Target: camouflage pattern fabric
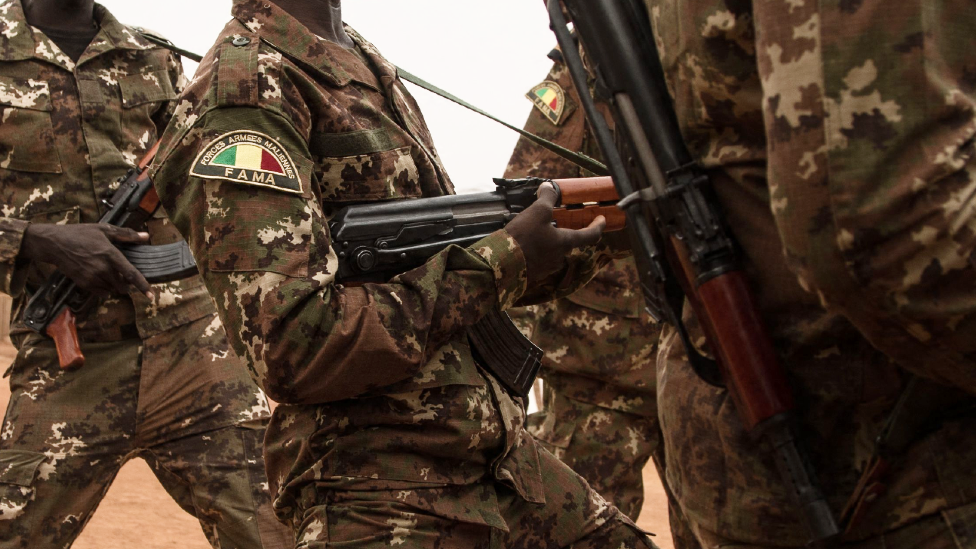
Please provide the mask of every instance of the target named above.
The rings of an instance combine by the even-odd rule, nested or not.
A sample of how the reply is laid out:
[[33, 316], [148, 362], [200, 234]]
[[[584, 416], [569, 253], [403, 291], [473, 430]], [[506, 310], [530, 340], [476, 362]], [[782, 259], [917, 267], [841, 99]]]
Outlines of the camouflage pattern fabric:
[[[943, 382], [947, 404], [959, 392], [976, 393], [974, 379], [973, 219], [973, 62], [966, 54], [976, 13], [968, 3], [955, 1], [815, 3], [808, 0], [722, 3], [693, 0], [646, 0], [681, 126], [691, 150], [710, 172], [726, 216], [740, 244], [764, 316], [800, 403], [800, 429], [832, 509], [838, 514], [853, 491], [888, 413], [901, 393], [909, 371]], [[694, 378], [673, 333], [663, 335], [658, 366], [658, 402], [667, 458], [668, 480], [687, 517], [701, 529], [737, 543], [768, 546], [801, 546], [806, 537], [767, 452], [749, 442], [726, 394]], [[976, 501], [976, 433], [965, 427], [973, 418], [946, 406], [895, 461], [886, 492], [868, 505], [866, 515], [847, 536], [847, 540], [879, 539]]]
[[[101, 29], [76, 64], [51, 40], [27, 24], [20, 0], [1, 0], [0, 7], [0, 193], [4, 202], [0, 224], [0, 290], [15, 297], [12, 339], [21, 351], [10, 371], [12, 394], [0, 441], [0, 539], [26, 547], [65, 547], [76, 537], [124, 461], [134, 455], [146, 457], [158, 470], [163, 483], [186, 510], [198, 517], [214, 547], [281, 547], [292, 544], [290, 534], [271, 519], [270, 496], [262, 490], [261, 455], [252, 451], [270, 415], [265, 397], [230, 350], [203, 281], [198, 276], [155, 286], [153, 301], [138, 293], [102, 299], [79, 319], [78, 332], [89, 364], [77, 371], [60, 371], [51, 342], [23, 328], [17, 313], [34, 289], [50, 275], [50, 265], [31, 264], [18, 257], [23, 233], [29, 223], [93, 223], [105, 212], [100, 199], [111, 195], [115, 183], [151, 146], [173, 113], [176, 95], [185, 84], [180, 61], [168, 51], [152, 45], [97, 4], [94, 12]], [[181, 238], [161, 209], [145, 226], [153, 244], [173, 243]]]
[[[544, 381], [544, 397], [540, 411], [528, 416], [528, 430], [542, 445], [588, 481], [593, 488], [636, 521], [644, 501], [642, 470], [652, 456], [660, 475], [664, 478], [664, 459], [657, 417], [655, 359], [660, 328], [644, 311], [634, 259], [617, 259], [599, 271], [592, 281], [564, 299], [508, 312], [526, 335], [546, 351], [541, 376]], [[565, 93], [566, 103], [557, 124], [539, 108], [532, 108], [524, 129], [564, 146], [599, 159], [601, 153], [589, 130], [575, 88], [557, 49], [550, 54], [556, 61], [542, 85], [556, 84]], [[505, 177], [585, 177], [593, 175], [521, 137], [506, 168]], [[695, 548], [694, 538], [675, 504], [669, 506], [676, 548]]]
[[[67, 374], [60, 370], [53, 342], [34, 333], [23, 342], [11, 369], [11, 395], [0, 439], [0, 546], [29, 548], [68, 547], [81, 532], [124, 463], [137, 456], [145, 459], [166, 491], [186, 511], [197, 518], [209, 542], [214, 548], [289, 547], [290, 540], [272, 514], [260, 446], [270, 410], [264, 405], [234, 411], [234, 418], [214, 403], [226, 402], [236, 394], [255, 390], [249, 379], [242, 379], [234, 386], [221, 379], [243, 368], [231, 352], [215, 314], [143, 340], [89, 343], [82, 348], [87, 360], [83, 368]], [[234, 419], [235, 424], [215, 429], [207, 425]]]
[[524, 430], [525, 405], [476, 366], [464, 330], [494, 306], [506, 309], [532, 291], [555, 295], [570, 292], [598, 268], [593, 249], [575, 254], [567, 268], [538, 289], [527, 290], [523, 252], [504, 230], [465, 249], [452, 247], [385, 283], [344, 286], [334, 283], [338, 256], [331, 246], [327, 217], [344, 203], [441, 195], [453, 192], [418, 106], [396, 75], [395, 67], [349, 27], [356, 52], [319, 38], [278, 6], [259, 0], [237, 0], [230, 20], [181, 99], [154, 168], [159, 193], [176, 226], [188, 239], [235, 349], [278, 403], [264, 444], [277, 515], [297, 530], [300, 547], [397, 545], [403, 547], [446, 547], [479, 547], [494, 537], [502, 547], [579, 547], [608, 538], [625, 547], [653, 547], [631, 522], [539, 446]]
[[[642, 311], [642, 299], [632, 258], [617, 260], [601, 270], [589, 284], [562, 300], [509, 312], [525, 334], [546, 351], [542, 373], [546, 395], [543, 409], [529, 418], [530, 431], [544, 446], [589, 481], [593, 487], [635, 521], [640, 512], [644, 496], [641, 471], [658, 444], [654, 363], [659, 328]], [[588, 130], [576, 90], [563, 63], [556, 62], [542, 85], [556, 85], [565, 95], [565, 105], [557, 124], [538, 108], [533, 108], [524, 129], [564, 146], [598, 158], [600, 153]], [[505, 177], [585, 177], [591, 174], [521, 137], [506, 168]]]
[[[945, 510], [941, 513], [930, 514], [908, 525], [863, 541], [845, 543], [840, 545], [846, 549], [918, 548], [935, 549], [971, 549], [976, 546], [976, 504], [969, 504]], [[697, 531], [703, 548], [716, 549], [732, 546], [744, 549], [757, 549], [768, 546], [740, 542], [698, 527]], [[808, 545], [798, 545], [791, 548], [800, 549]], [[785, 548], [790, 546], [776, 545]]]

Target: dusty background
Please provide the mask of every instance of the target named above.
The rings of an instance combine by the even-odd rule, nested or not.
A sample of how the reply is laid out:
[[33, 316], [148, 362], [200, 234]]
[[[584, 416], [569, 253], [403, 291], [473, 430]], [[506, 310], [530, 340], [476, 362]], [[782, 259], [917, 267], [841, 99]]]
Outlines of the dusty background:
[[[209, 547], [195, 519], [181, 510], [162, 489], [143, 460], [136, 458], [124, 466], [89, 524], [75, 544], [74, 549], [99, 549], [115, 547], [139, 547], [145, 549], [208, 549]], [[655, 541], [662, 549], [672, 549], [673, 545], [668, 527], [665, 496], [653, 465], [644, 470], [646, 500], [639, 522], [640, 527], [657, 534]], [[0, 342], [0, 365], [4, 371], [14, 358], [15, 350], [4, 337]], [[0, 384], [0, 403], [5, 411], [9, 395], [9, 383], [4, 379]]]

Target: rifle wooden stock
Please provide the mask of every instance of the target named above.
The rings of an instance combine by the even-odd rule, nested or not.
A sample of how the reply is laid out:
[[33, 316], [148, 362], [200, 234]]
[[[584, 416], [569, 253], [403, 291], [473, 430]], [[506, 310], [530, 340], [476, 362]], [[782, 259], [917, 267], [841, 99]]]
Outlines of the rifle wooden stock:
[[605, 232], [619, 231], [626, 227], [626, 214], [616, 206], [619, 196], [611, 177], [602, 177], [557, 179], [552, 181], [560, 192], [560, 201], [553, 213], [553, 218], [559, 228], [580, 229], [587, 227], [598, 216], [603, 215], [607, 222]]
[[55, 319], [51, 321], [46, 330], [46, 334], [53, 339], [56, 347], [60, 367], [64, 370], [78, 368], [84, 365], [85, 359], [81, 351], [77, 331], [75, 315], [69, 308], [65, 307]]

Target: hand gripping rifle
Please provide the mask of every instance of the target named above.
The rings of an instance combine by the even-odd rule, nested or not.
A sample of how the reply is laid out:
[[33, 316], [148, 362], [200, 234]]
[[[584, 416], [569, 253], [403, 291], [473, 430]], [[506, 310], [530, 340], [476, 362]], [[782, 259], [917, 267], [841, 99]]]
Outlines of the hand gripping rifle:
[[[785, 485], [798, 505], [813, 543], [822, 543], [838, 534], [838, 527], [815, 479], [814, 472], [799, 445], [793, 416], [794, 402], [784, 369], [778, 360], [737, 255], [736, 244], [721, 215], [708, 175], [692, 158], [682, 138], [667, 89], [648, 15], [639, 0], [547, 0], [551, 23], [587, 115], [621, 197], [620, 207], [625, 211], [649, 312], [676, 327], [687, 349], [691, 365], [704, 381], [728, 388], [747, 431], [769, 444]], [[570, 16], [596, 76], [597, 92], [608, 100], [618, 133], [616, 142], [590, 95], [588, 74], [567, 24], [562, 6]], [[695, 350], [679, 315], [686, 297], [700, 322], [716, 360], [707, 359]]]
[[[618, 195], [609, 176], [580, 179], [547, 180], [536, 178], [513, 180], [496, 179], [496, 191], [489, 192], [354, 205], [339, 210], [329, 223], [333, 246], [339, 258], [337, 282], [344, 284], [387, 281], [394, 276], [422, 265], [432, 256], [451, 245], [466, 247], [505, 227], [510, 220], [534, 202], [539, 185], [550, 180], [560, 197], [552, 217], [558, 227], [577, 229], [584, 228], [600, 214], [607, 219], [607, 231], [623, 229], [625, 222], [623, 214], [617, 207]], [[492, 371], [500, 382], [519, 396], [527, 396], [540, 369], [543, 352], [519, 331], [507, 314], [496, 308], [467, 330], [472, 349], [484, 366]]]
[[[82, 367], [85, 359], [81, 351], [76, 325], [76, 316], [86, 311], [95, 301], [92, 295], [76, 286], [72, 280], [60, 272], [55, 272], [34, 294], [28, 302], [23, 315], [26, 327], [54, 339], [61, 369]], [[98, 222], [140, 230], [159, 207], [159, 199], [148, 175], [148, 168], [157, 153], [158, 143], [146, 154], [137, 167], [131, 169], [119, 179], [118, 189], [110, 200], [102, 201], [108, 210]], [[196, 266], [185, 240], [177, 243], [162, 246], [134, 245], [118, 246], [128, 261], [142, 273], [149, 282], [161, 282], [183, 278], [196, 272]]]

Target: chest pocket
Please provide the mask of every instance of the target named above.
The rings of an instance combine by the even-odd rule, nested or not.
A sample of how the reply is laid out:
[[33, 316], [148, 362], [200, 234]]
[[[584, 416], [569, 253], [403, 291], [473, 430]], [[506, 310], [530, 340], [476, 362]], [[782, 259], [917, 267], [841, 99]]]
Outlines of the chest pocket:
[[386, 130], [379, 129], [336, 134], [317, 134], [311, 139], [310, 147], [315, 163], [315, 170], [323, 202], [344, 202], [414, 198], [422, 195], [419, 172], [411, 154], [411, 146], [397, 146]]
[[62, 173], [60, 158], [55, 141], [51, 115], [52, 107], [49, 88], [47, 82], [18, 79], [0, 76], [0, 169], [40, 173]]
[[140, 74], [135, 74], [122, 77], [119, 81], [124, 109], [129, 109], [148, 104], [175, 100], [176, 94], [167, 71], [157, 71]]
[[[166, 70], [125, 76], [119, 79], [122, 102], [122, 132], [120, 144], [138, 143], [140, 147], [135, 151], [139, 157], [157, 138], [156, 121], [168, 102], [175, 101], [177, 95]], [[132, 162], [138, 160], [129, 158]]]

